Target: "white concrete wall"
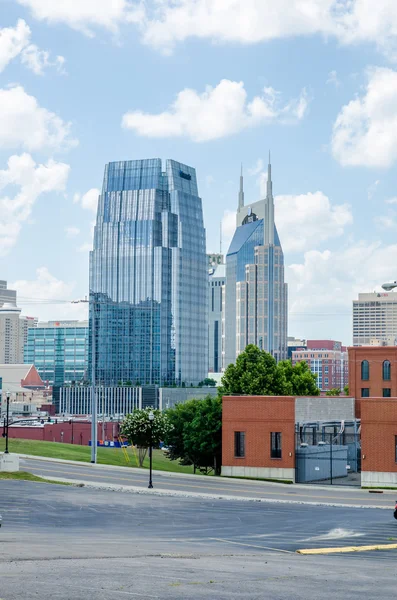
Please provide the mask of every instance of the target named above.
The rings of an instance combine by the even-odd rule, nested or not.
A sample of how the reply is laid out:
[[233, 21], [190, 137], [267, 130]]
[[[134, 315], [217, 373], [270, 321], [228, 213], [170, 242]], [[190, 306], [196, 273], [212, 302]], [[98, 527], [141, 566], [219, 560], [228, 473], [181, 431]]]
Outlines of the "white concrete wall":
[[354, 398], [329, 396], [319, 397], [297, 397], [295, 403], [295, 418], [296, 422], [328, 421], [335, 420], [353, 420], [355, 415], [355, 403]]
[[361, 471], [361, 487], [397, 487], [397, 472], [379, 472]]
[[234, 466], [222, 466], [221, 475], [231, 477], [251, 477], [249, 478], [284, 480], [295, 481], [295, 469], [268, 467], [256, 467]]

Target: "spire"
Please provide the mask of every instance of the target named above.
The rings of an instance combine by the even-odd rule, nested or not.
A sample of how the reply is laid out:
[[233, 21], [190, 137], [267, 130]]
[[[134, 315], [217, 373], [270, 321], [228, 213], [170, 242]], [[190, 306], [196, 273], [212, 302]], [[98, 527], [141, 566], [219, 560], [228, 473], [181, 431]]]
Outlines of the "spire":
[[270, 149], [269, 151], [268, 169], [267, 188], [267, 196], [270, 197], [272, 196], [272, 185], [271, 166], [271, 158]]
[[241, 164], [240, 184], [239, 194], [238, 205], [238, 210], [240, 210], [243, 206], [244, 208], [244, 198], [243, 179], [243, 165]]
[[269, 149], [268, 175], [267, 180], [267, 192], [265, 202], [265, 234], [264, 238], [265, 244], [274, 244], [274, 231], [275, 227], [274, 216], [274, 203], [272, 187], [271, 159], [270, 151]]
[[222, 219], [220, 222], [220, 253], [222, 256]]

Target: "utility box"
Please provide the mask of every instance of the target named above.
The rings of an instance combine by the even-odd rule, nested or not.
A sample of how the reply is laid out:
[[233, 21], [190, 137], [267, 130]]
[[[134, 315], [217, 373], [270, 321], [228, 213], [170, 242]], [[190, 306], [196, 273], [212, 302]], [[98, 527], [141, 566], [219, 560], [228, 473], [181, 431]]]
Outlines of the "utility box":
[[19, 456], [15, 454], [2, 454], [0, 457], [0, 472], [19, 472]]

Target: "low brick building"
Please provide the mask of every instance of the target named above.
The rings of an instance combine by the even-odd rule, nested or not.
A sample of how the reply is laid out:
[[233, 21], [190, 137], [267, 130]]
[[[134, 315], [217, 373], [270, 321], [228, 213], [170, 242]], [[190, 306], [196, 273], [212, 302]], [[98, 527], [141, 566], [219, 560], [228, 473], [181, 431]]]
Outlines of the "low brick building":
[[361, 415], [361, 399], [370, 397], [383, 398], [397, 397], [397, 346], [362, 346], [348, 348], [349, 362], [349, 393], [356, 398], [356, 415], [359, 419]]
[[397, 487], [397, 398], [381, 398], [362, 398], [361, 403], [361, 442], [362, 462], [361, 485], [365, 487]]

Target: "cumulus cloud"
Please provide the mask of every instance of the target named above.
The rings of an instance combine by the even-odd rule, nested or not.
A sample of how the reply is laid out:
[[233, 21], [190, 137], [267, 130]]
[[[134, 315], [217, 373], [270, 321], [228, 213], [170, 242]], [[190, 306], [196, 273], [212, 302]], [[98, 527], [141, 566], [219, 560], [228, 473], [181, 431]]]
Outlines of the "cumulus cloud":
[[30, 9], [35, 18], [52, 24], [59, 23], [63, 23], [74, 29], [78, 30], [91, 37], [94, 35], [95, 28], [99, 27], [116, 33], [120, 24], [127, 22], [138, 22], [144, 17], [143, 12], [138, 2], [127, 0], [64, 0], [60, 1], [48, 0], [16, 0], [19, 4]]
[[332, 151], [335, 158], [344, 166], [389, 167], [397, 160], [397, 72], [388, 68], [374, 68], [368, 71], [368, 82], [364, 94], [356, 98], [343, 107], [334, 123], [332, 141]]
[[30, 43], [31, 35], [31, 29], [23, 19], [19, 19], [15, 27], [10, 27], [0, 28], [0, 73], [15, 58], [19, 57], [23, 65], [24, 65], [38, 75], [42, 75], [47, 67], [56, 67], [59, 72], [63, 72], [63, 67], [65, 60], [61, 55], [52, 60], [48, 51], [41, 50], [34, 44]]
[[332, 85], [338, 88], [341, 84], [340, 80], [338, 78], [336, 70], [331, 70], [328, 75], [328, 79], [326, 80], [326, 84], [328, 85]]
[[332, 238], [342, 236], [346, 226], [354, 222], [350, 206], [346, 204], [332, 205], [328, 197], [321, 191], [316, 192], [298, 195], [282, 195], [276, 196], [275, 203], [276, 221], [283, 247], [286, 252], [304, 251]]
[[236, 229], [236, 211], [225, 210], [223, 216], [221, 225], [222, 237], [222, 246], [225, 250], [227, 252]]
[[89, 191], [82, 195], [79, 193], [75, 193], [73, 200], [74, 203], [80, 204], [83, 209], [92, 211], [92, 212], [96, 213], [97, 209], [98, 201], [98, 197], [100, 194], [100, 190], [96, 188], [91, 188]]
[[30, 151], [49, 148], [55, 150], [76, 145], [77, 142], [70, 137], [70, 123], [66, 123], [59, 117], [45, 108], [39, 106], [36, 98], [26, 93], [22, 86], [0, 89], [0, 148], [22, 148]]
[[[65, 189], [70, 167], [66, 164], [50, 160], [45, 164], [36, 164], [32, 157], [27, 153], [20, 155], [14, 155], [9, 158], [7, 168], [0, 171], [0, 256], [6, 255], [15, 244], [22, 228], [22, 224], [28, 220], [31, 214], [34, 204], [42, 193], [61, 191]], [[17, 192], [13, 195], [6, 195], [8, 185], [12, 191], [16, 186]]]
[[25, 313], [28, 312], [42, 320], [50, 320], [75, 319], [80, 320], [87, 319], [88, 313], [87, 304], [72, 304], [71, 301], [81, 297], [77, 295], [75, 282], [66, 282], [51, 274], [47, 267], [43, 266], [36, 270], [36, 277], [32, 280], [18, 280], [10, 283], [10, 288], [17, 290], [18, 298], [18, 302], [23, 308]]
[[244, 129], [274, 122], [287, 123], [299, 121], [305, 114], [308, 104], [308, 98], [304, 89], [298, 98], [290, 101], [286, 104], [282, 104], [279, 92], [270, 87], [264, 88], [261, 96], [254, 97], [252, 101], [248, 101], [244, 83], [227, 80], [223, 80], [215, 87], [208, 86], [202, 94], [192, 89], [185, 89], [178, 93], [177, 98], [167, 111], [157, 114], [152, 114], [139, 111], [130, 111], [123, 116], [122, 123], [123, 127], [133, 130], [141, 136], [150, 137], [187, 137], [196, 142], [206, 141], [224, 137], [238, 132]]

